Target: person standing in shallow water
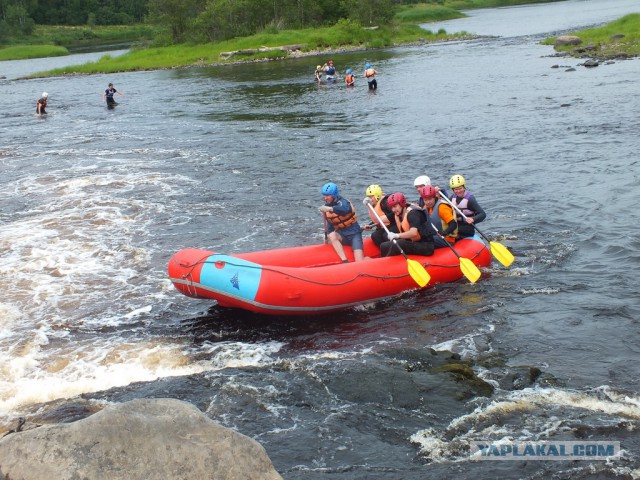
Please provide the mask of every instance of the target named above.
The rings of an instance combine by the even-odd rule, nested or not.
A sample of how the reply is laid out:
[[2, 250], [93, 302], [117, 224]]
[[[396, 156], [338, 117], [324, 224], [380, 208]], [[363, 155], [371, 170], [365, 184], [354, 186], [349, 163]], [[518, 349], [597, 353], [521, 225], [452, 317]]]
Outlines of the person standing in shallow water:
[[46, 108], [47, 104], [48, 94], [47, 92], [43, 92], [41, 97], [37, 102], [36, 113], [39, 114], [46, 114]]
[[379, 72], [372, 67], [371, 64], [367, 63], [366, 62], [364, 74], [368, 82], [368, 86], [369, 90], [376, 90], [377, 88], [377, 80], [375, 79], [375, 75], [379, 73]]
[[106, 100], [107, 107], [112, 107], [116, 105], [118, 104], [116, 103], [114, 98], [114, 94], [117, 93], [122, 96], [124, 96], [124, 94], [119, 91], [114, 87], [112, 83], [109, 83], [108, 87], [105, 91], [103, 95], [103, 102], [105, 102]]

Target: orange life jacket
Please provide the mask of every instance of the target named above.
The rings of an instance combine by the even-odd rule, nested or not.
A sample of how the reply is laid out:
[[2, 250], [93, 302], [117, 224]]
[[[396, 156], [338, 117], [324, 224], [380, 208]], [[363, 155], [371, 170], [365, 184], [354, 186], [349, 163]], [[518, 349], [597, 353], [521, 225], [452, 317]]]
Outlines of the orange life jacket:
[[354, 78], [353, 74], [349, 74], [345, 77], [345, 81], [348, 87], [354, 84]]
[[327, 220], [333, 225], [335, 229], [343, 229], [348, 227], [354, 224], [357, 220], [357, 216], [354, 208], [352, 203], [347, 200], [351, 208], [351, 211], [343, 215], [339, 215], [333, 212], [327, 212], [326, 215]]
[[[424, 214], [424, 210], [423, 212], [422, 209], [410, 206], [405, 208], [402, 216], [402, 220], [397, 214], [395, 217], [396, 224], [398, 228], [400, 233], [404, 232], [408, 232], [411, 228], [409, 224], [408, 217], [409, 212], [413, 210], [417, 210]], [[418, 228], [416, 234], [412, 236], [409, 240], [413, 242], [417, 242], [422, 239]]]
[[375, 75], [375, 69], [371, 68], [365, 70], [365, 75], [367, 78], [372, 77]]

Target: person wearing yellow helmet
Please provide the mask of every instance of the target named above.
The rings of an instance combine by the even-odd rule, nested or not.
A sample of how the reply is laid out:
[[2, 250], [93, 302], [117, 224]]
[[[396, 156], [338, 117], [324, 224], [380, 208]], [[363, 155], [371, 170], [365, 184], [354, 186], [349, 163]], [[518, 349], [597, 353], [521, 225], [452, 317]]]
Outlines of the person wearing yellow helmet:
[[482, 222], [486, 217], [486, 213], [479, 204], [474, 195], [467, 191], [465, 178], [462, 175], [456, 174], [450, 178], [449, 184], [453, 191], [453, 193], [450, 197], [451, 202], [463, 213], [465, 218], [456, 211], [458, 227], [458, 238], [470, 237], [475, 234], [474, 224]]
[[322, 65], [317, 65], [315, 72], [315, 78], [317, 82], [320, 82], [322, 77], [323, 67]]
[[380, 247], [383, 242], [388, 241], [387, 234], [383, 227], [368, 206], [369, 204], [373, 208], [389, 231], [398, 232], [397, 227], [395, 223], [391, 224], [391, 219], [395, 218], [388, 204], [388, 200], [389, 196], [384, 194], [380, 185], [376, 184], [371, 184], [366, 190], [363, 202], [367, 208], [372, 223], [366, 225], [364, 230], [369, 230], [376, 227], [371, 236], [372, 239], [376, 246]]

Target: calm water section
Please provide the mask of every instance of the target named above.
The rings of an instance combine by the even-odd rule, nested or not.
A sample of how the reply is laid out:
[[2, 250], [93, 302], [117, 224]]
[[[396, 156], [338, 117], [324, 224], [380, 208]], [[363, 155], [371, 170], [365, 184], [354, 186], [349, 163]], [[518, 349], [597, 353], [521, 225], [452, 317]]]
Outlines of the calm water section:
[[[369, 61], [380, 71], [378, 92], [370, 93], [361, 77], [355, 89], [314, 84], [313, 71], [320, 58], [236, 66], [15, 81], [39, 63], [0, 63], [3, 109], [0, 113], [0, 246], [2, 252], [0, 302], [0, 415], [4, 424], [46, 402], [84, 394], [115, 401], [162, 395], [189, 400], [215, 419], [261, 441], [284, 478], [374, 478], [479, 477], [538, 478], [539, 466], [508, 462], [490, 465], [465, 461], [465, 446], [472, 440], [509, 438], [534, 440], [584, 437], [621, 441], [626, 454], [614, 464], [555, 462], [544, 469], [571, 479], [595, 473], [630, 475], [639, 468], [637, 431], [640, 408], [638, 356], [638, 289], [632, 275], [639, 263], [638, 204], [639, 60], [629, 60], [586, 70], [578, 60], [551, 57], [552, 49], [537, 43], [549, 32], [601, 23], [636, 10], [633, 1], [569, 1], [481, 12], [446, 28], [504, 37], [335, 56], [337, 68], [359, 70]], [[413, 177], [425, 173], [442, 186], [453, 172], [463, 174], [489, 215], [482, 231], [511, 248], [518, 259], [508, 270], [495, 263], [477, 285], [461, 282], [329, 318], [273, 319], [232, 312], [178, 295], [166, 279], [166, 263], [175, 250], [193, 246], [231, 253], [323, 241], [319, 187], [333, 180], [357, 206], [370, 182], [411, 195]], [[393, 349], [423, 349], [450, 349], [471, 360], [489, 356], [503, 360], [476, 371], [491, 382], [510, 369], [536, 367], [555, 380], [510, 390], [497, 381], [494, 396], [417, 409], [374, 397], [387, 376], [363, 382], [371, 402], [361, 402], [331, 390], [329, 381], [364, 365], [382, 365]], [[106, 110], [100, 99], [109, 81], [125, 94], [116, 110]], [[43, 90], [50, 94], [49, 115], [35, 117], [35, 102]], [[48, 65], [71, 59], [50, 59]]]

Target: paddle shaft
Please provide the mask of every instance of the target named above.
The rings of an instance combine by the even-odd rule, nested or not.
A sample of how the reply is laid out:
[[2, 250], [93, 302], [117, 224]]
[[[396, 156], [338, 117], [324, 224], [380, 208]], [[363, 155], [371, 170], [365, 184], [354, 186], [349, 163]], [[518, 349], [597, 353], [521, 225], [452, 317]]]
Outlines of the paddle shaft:
[[323, 217], [324, 231], [324, 236], [325, 244], [329, 243], [328, 242], [328, 233], [327, 220], [326, 213], [322, 212]]
[[449, 243], [445, 238], [439, 231], [436, 226], [432, 223], [430, 223], [432, 227], [438, 236], [443, 239], [446, 244], [460, 260], [461, 256], [458, 253], [453, 247], [453, 246], [449, 244]]

